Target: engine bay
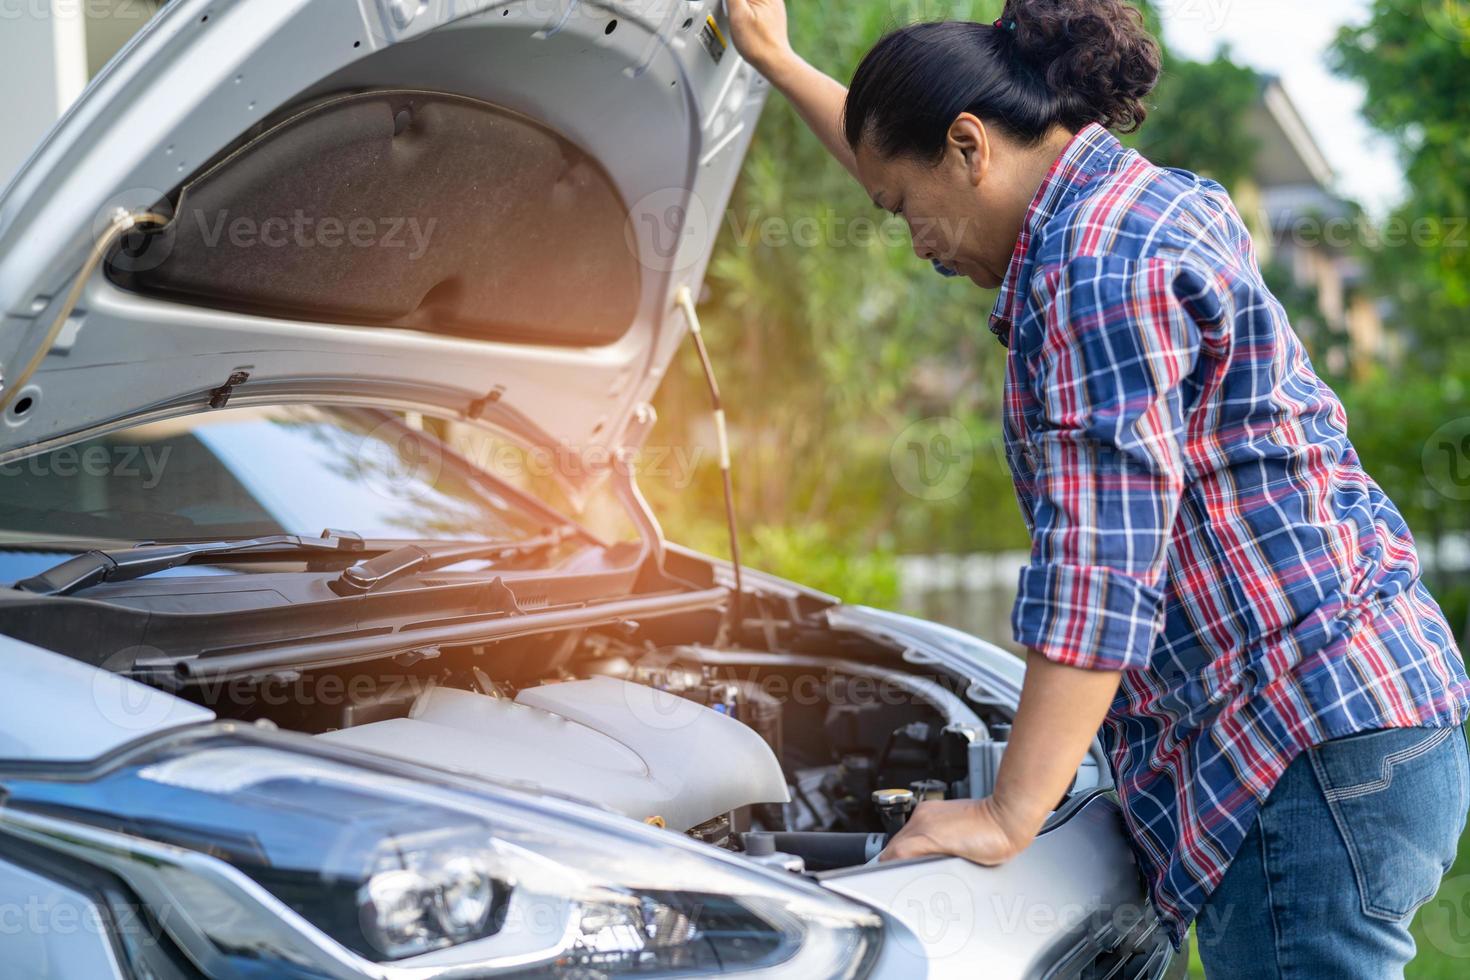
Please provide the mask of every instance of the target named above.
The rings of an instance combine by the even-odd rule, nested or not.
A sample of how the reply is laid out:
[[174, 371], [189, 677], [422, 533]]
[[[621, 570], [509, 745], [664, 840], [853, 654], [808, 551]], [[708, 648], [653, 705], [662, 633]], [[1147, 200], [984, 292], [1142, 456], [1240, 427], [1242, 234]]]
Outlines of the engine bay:
[[[790, 871], [812, 873], [868, 864], [920, 801], [989, 795], [1013, 720], [1004, 698], [978, 698], [972, 681], [905, 665], [895, 650], [831, 632], [829, 652], [817, 652], [809, 633], [800, 652], [747, 649], [680, 638], [681, 642], [659, 643], [615, 629], [572, 631], [462, 648], [433, 649], [366, 663], [188, 686], [176, 692], [225, 716], [310, 734], [339, 744], [582, 800]], [[1076, 789], [1089, 788], [1097, 776], [1084, 765]]]

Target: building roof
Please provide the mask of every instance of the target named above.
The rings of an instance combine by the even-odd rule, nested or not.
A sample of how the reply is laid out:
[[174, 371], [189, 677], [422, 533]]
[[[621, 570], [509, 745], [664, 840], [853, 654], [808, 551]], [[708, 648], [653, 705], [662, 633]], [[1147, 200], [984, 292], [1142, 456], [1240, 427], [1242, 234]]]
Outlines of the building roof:
[[1247, 131], [1258, 141], [1259, 148], [1252, 175], [1263, 189], [1281, 186], [1314, 185], [1321, 190], [1328, 190], [1333, 182], [1334, 175], [1329, 163], [1279, 79], [1273, 75], [1262, 75], [1261, 97], [1246, 118]]

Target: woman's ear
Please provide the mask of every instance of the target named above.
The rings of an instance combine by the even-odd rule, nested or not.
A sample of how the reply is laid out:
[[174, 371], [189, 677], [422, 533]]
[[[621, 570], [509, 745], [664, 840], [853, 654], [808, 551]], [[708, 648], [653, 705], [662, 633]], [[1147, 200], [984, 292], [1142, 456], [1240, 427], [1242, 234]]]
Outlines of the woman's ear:
[[973, 114], [966, 112], [960, 114], [951, 125], [947, 134], [947, 150], [957, 158], [964, 171], [964, 175], [972, 185], [978, 185], [989, 171], [991, 146], [987, 129], [983, 122]]

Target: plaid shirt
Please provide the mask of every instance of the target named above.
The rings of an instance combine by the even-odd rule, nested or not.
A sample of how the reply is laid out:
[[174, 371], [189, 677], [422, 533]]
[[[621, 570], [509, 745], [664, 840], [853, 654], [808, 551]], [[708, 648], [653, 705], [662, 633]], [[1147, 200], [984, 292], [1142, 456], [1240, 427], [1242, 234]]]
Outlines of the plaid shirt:
[[1158, 168], [1093, 124], [1077, 134], [1052, 168], [1031, 204], [992, 317], [992, 329], [1007, 347], [1005, 442], [1020, 505], [1033, 539], [1030, 565], [1022, 570], [1012, 623], [1016, 641], [1060, 664], [1125, 671], [1103, 730], [1127, 824], [1155, 905], [1177, 945], [1252, 825], [1258, 807], [1299, 752], [1328, 739], [1374, 728], [1458, 724], [1465, 719], [1470, 687], [1452, 632], [1422, 582], [1412, 539], [1398, 510], [1364, 471], [1346, 433], [1346, 414], [1333, 392], [1316, 376], [1281, 307], [1263, 283], [1249, 234], [1221, 186], [1183, 171]]

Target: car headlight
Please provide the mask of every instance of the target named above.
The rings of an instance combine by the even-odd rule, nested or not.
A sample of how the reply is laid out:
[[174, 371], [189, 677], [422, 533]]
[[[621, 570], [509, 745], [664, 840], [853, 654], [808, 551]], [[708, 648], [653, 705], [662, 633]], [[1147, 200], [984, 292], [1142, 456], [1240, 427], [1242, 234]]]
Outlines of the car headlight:
[[338, 977], [542, 976], [587, 978], [659, 973], [692, 976], [767, 970], [795, 976], [862, 976], [876, 955], [882, 924], [873, 911], [798, 879], [772, 873], [687, 838], [573, 804], [363, 756], [304, 738], [221, 725], [163, 738], [86, 775], [0, 771], [0, 831], [83, 860], [116, 875], [148, 906], [182, 952], [209, 976]]

